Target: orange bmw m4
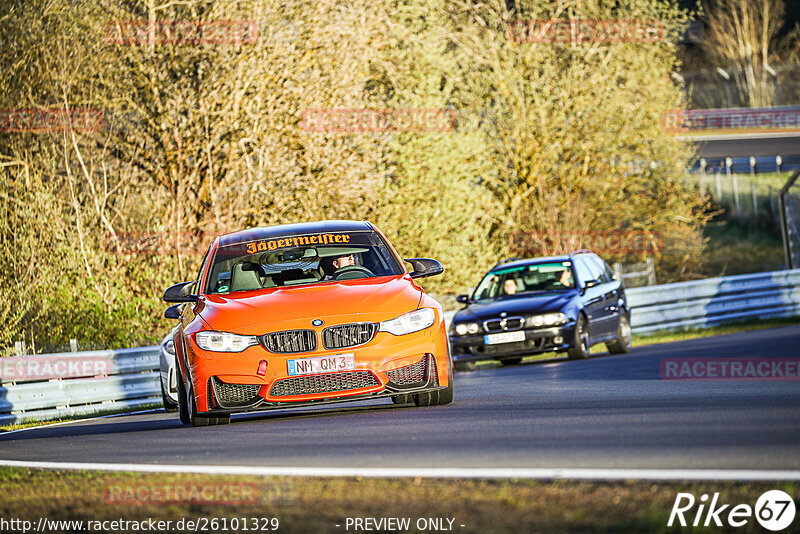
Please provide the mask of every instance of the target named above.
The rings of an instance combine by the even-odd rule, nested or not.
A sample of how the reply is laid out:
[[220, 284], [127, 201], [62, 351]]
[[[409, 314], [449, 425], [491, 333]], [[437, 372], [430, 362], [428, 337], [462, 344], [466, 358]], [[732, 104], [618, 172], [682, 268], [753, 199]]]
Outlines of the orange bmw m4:
[[[181, 319], [174, 335], [180, 421], [197, 426], [229, 423], [231, 413], [313, 405], [387, 397], [397, 404], [413, 403], [420, 406], [452, 403], [454, 395], [453, 370], [441, 305], [423, 291], [414, 279], [443, 273], [441, 263], [420, 257], [403, 261], [385, 237], [371, 222], [326, 221], [250, 229], [217, 237], [208, 250], [196, 281], [178, 283], [165, 291], [164, 301], [181, 304], [166, 315]], [[404, 264], [414, 267], [410, 273]]]

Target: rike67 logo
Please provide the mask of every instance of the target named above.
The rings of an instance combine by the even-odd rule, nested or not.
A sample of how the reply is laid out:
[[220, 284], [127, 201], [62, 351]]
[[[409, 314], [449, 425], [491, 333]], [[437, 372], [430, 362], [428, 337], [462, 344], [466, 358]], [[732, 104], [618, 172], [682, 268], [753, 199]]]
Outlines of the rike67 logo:
[[747, 504], [734, 505], [719, 503], [719, 493], [714, 493], [710, 503], [708, 494], [703, 494], [698, 501], [691, 493], [678, 493], [671, 512], [667, 526], [673, 526], [676, 520], [680, 526], [685, 527], [689, 525], [695, 527], [724, 526], [741, 527], [747, 525], [753, 517], [765, 529], [772, 531], [781, 531], [790, 526], [795, 518], [796, 510], [795, 504], [791, 496], [780, 490], [770, 490], [761, 495], [757, 500], [754, 508]]

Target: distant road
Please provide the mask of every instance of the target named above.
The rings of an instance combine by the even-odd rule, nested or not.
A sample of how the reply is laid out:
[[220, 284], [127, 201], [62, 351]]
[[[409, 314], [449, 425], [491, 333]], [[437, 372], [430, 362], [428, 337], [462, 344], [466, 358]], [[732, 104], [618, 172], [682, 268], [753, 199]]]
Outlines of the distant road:
[[800, 325], [781, 328], [640, 347], [625, 355], [593, 357], [582, 361], [563, 360], [488, 369], [456, 374], [456, 399], [453, 405], [421, 408], [395, 406], [385, 399], [337, 407], [234, 416], [232, 425], [196, 428], [181, 425], [175, 414], [153, 413], [85, 421], [0, 435], [0, 459], [22, 461], [123, 463], [171, 466], [330, 467], [477, 468], [547, 468], [800, 470], [800, 381], [686, 381], [664, 380], [659, 377], [659, 363], [665, 357], [796, 357], [800, 339]]
[[[755, 134], [740, 137], [728, 136], [702, 136], [704, 140], [699, 141], [695, 144], [700, 148], [700, 156], [708, 159], [730, 157], [750, 157], [775, 156], [780, 155], [784, 157], [791, 155], [800, 155], [800, 131], [793, 134], [781, 134], [777, 136], [766, 134]], [[793, 135], [791, 138], [786, 135]]]

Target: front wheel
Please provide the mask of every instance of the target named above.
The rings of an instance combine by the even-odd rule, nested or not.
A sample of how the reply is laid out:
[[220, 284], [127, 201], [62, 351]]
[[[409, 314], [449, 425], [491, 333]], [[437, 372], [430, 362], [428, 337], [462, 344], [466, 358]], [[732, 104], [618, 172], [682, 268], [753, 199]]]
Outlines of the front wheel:
[[211, 418], [200, 414], [197, 408], [195, 398], [193, 392], [193, 386], [190, 382], [187, 392], [187, 402], [189, 409], [189, 416], [190, 422], [193, 427], [208, 426], [211, 422]]
[[181, 423], [186, 424], [190, 424], [191, 420], [189, 414], [188, 396], [186, 390], [183, 378], [181, 374], [180, 369], [176, 361], [177, 396], [178, 398], [178, 412]]
[[572, 360], [583, 359], [588, 357], [590, 348], [589, 333], [589, 325], [587, 320], [584, 315], [580, 314], [576, 322], [572, 347], [568, 349], [568, 358]]
[[166, 392], [162, 382], [161, 388], [162, 402], [164, 406], [165, 411], [169, 413], [173, 413], [179, 410], [178, 404], [173, 401]]
[[391, 397], [393, 404], [400, 405], [410, 404], [412, 401], [412, 395], [408, 394], [402, 394]]
[[629, 352], [631, 348], [632, 340], [631, 330], [627, 314], [623, 311], [619, 318], [617, 332], [617, 336], [613, 341], [606, 343], [609, 353], [614, 354], [620, 354]]
[[448, 386], [439, 390], [412, 395], [414, 404], [417, 406], [423, 406], [444, 405], [452, 403], [454, 399], [454, 386], [453, 367], [451, 363], [449, 366], [448, 381]]

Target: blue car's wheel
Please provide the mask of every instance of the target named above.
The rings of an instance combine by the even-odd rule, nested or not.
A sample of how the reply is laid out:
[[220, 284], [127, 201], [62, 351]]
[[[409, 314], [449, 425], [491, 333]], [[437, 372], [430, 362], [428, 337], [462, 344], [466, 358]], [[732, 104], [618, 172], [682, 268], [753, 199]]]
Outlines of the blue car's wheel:
[[580, 314], [576, 322], [573, 342], [573, 346], [568, 349], [568, 358], [575, 360], [588, 358], [590, 346], [589, 333], [589, 324], [584, 315]]

